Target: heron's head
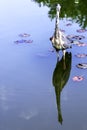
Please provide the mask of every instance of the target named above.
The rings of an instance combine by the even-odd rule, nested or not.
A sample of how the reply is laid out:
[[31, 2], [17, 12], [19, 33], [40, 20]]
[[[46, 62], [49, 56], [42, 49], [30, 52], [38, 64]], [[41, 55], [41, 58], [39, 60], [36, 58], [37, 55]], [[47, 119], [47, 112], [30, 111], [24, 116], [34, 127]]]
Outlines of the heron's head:
[[57, 6], [57, 11], [60, 12], [61, 7], [59, 3]]

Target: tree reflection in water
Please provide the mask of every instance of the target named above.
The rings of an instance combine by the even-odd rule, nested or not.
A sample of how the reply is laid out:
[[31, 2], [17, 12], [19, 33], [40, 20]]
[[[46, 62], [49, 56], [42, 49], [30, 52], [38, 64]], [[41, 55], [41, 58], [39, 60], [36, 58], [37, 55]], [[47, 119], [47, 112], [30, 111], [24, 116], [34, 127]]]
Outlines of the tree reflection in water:
[[56, 14], [56, 7], [58, 3], [60, 4], [62, 8], [61, 9], [60, 18], [66, 18], [64, 17], [69, 18], [70, 18], [80, 25], [81, 27], [86, 28], [87, 26], [87, 0], [54, 0], [56, 1], [52, 0], [32, 0], [35, 2], [39, 4], [39, 6], [43, 5], [48, 7], [49, 8], [48, 15], [51, 19], [55, 18]]
[[66, 84], [68, 80], [70, 75], [71, 65], [72, 56], [71, 53], [66, 52], [65, 59], [62, 57], [60, 61], [58, 61], [54, 70], [52, 80], [53, 85], [55, 89], [56, 99], [57, 106], [58, 112], [58, 121], [62, 124], [63, 121], [61, 109], [61, 94], [62, 90]]

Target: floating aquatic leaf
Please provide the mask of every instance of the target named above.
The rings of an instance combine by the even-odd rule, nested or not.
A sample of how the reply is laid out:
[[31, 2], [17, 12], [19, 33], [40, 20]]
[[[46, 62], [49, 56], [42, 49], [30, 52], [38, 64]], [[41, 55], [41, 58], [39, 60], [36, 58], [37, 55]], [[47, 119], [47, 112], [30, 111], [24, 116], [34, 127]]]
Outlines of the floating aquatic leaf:
[[79, 43], [75, 45], [79, 45], [77, 46], [82, 47], [87, 46], [87, 44], [82, 42], [77, 42]]
[[60, 29], [61, 32], [65, 32], [65, 30]]
[[82, 76], [75, 76], [74, 78], [73, 76], [73, 81], [77, 81], [78, 82], [83, 80], [85, 78]]
[[23, 34], [19, 34], [20, 37], [29, 37], [30, 35], [31, 34], [24, 33]]
[[69, 23], [67, 24], [65, 25], [67, 26], [71, 26], [73, 24]]
[[85, 43], [78, 41], [73, 41], [72, 43], [78, 46], [85, 47], [83, 46], [87, 46], [87, 43]]
[[78, 29], [77, 32], [82, 33], [87, 31], [87, 29]]
[[34, 41], [32, 40], [26, 40], [25, 43], [32, 43]]
[[21, 40], [13, 41], [17, 44], [22, 43], [32, 43], [34, 41], [32, 40], [27, 40], [23, 39]]
[[69, 18], [65, 20], [70, 21], [72, 22], [72, 19], [70, 18]]
[[83, 69], [87, 69], [87, 63], [80, 63], [76, 65], [77, 67]]
[[82, 35], [68, 35], [67, 37], [68, 39], [73, 41], [76, 40], [80, 40], [84, 38], [86, 38]]
[[27, 40], [22, 40], [24, 39], [20, 40], [14, 41], [16, 44], [21, 43], [25, 43], [26, 41]]
[[75, 56], [79, 58], [83, 58], [87, 56], [87, 54], [82, 53], [84, 54], [79, 54], [79, 53], [76, 55]]

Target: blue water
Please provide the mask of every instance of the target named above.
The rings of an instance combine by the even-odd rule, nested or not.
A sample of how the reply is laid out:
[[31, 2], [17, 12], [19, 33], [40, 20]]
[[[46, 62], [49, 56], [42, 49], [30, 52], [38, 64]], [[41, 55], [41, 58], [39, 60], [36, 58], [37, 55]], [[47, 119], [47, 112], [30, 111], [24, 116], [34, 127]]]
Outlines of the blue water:
[[[22, 0], [16, 1], [6, 0], [8, 1], [2, 0], [4, 1], [0, 1], [0, 58], [0, 130], [59, 130], [87, 130], [87, 105], [86, 101], [87, 95], [87, 69], [80, 69], [76, 68], [76, 65], [83, 62], [86, 63], [87, 57], [83, 58], [78, 58], [74, 55], [80, 52], [81, 53], [86, 53], [87, 47], [78, 47], [75, 45], [68, 51], [72, 53], [70, 76], [68, 80], [61, 92], [61, 102], [60, 102], [62, 117], [63, 119], [62, 126], [58, 120], [58, 113], [56, 99], [55, 89], [52, 82], [53, 75], [56, 65], [57, 61], [56, 52], [51, 52], [52, 48], [51, 42], [50, 42], [49, 38], [53, 35], [54, 31], [55, 20], [51, 21], [48, 17], [48, 7], [43, 7], [39, 8], [38, 4], [28, 0]], [[61, 29], [64, 29], [67, 35], [72, 34], [78, 34], [75, 29], [80, 29], [79, 25], [75, 23], [68, 27], [66, 25], [67, 22], [66, 19], [60, 21], [60, 25]], [[80, 82], [75, 82], [71, 79], [76, 75], [80, 75], [84, 76], [84, 80]], [[17, 44], [14, 42], [21, 39], [32, 40], [34, 41], [31, 43], [21, 43]], [[31, 35], [27, 37], [19, 37], [19, 34], [24, 34], [22, 33], [27, 33]], [[81, 34], [85, 36], [85, 40], [84, 38], [82, 42], [86, 42], [87, 36], [86, 32]], [[61, 51], [59, 55], [62, 55]]]

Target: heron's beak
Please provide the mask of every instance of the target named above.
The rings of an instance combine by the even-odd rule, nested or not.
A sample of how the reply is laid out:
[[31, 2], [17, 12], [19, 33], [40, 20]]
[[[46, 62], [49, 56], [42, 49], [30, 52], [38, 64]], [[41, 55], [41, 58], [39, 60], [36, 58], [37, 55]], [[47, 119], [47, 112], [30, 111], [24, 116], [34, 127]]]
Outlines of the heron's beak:
[[50, 41], [52, 41], [53, 37], [54, 36], [50, 37]]

